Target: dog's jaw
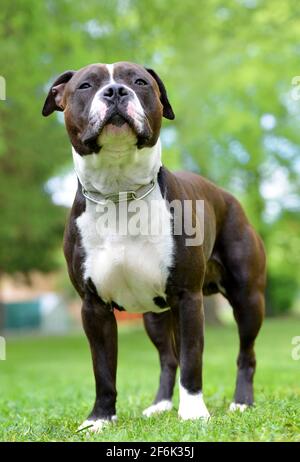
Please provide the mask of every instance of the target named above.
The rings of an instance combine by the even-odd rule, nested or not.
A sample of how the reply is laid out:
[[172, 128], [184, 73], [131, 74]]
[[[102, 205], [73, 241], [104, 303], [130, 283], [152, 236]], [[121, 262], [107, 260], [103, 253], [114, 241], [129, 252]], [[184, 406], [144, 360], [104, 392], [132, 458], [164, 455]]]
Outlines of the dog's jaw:
[[135, 148], [137, 141], [137, 137], [130, 125], [126, 121], [121, 127], [110, 122], [104, 126], [100, 134], [97, 139], [97, 143], [102, 149], [101, 155], [105, 155], [105, 151], [114, 152], [127, 152], [131, 150], [135, 150]]
[[147, 185], [156, 177], [161, 165], [161, 144], [159, 138], [156, 145], [151, 148], [146, 147], [140, 150], [130, 141], [130, 135], [127, 139], [127, 143], [122, 146], [118, 143], [110, 143], [106, 144], [99, 154], [93, 154], [85, 156], [79, 155], [73, 147], [72, 149], [74, 166], [86, 189], [97, 191], [103, 194], [108, 194], [117, 193], [121, 191], [134, 190], [143, 185]]

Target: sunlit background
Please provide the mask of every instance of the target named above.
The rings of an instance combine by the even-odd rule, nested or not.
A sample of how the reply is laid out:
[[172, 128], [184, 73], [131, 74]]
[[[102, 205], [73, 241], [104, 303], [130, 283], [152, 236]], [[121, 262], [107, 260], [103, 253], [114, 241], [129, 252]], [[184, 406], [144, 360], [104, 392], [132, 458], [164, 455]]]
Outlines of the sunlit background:
[[186, 169], [200, 173], [234, 194], [242, 203], [251, 221], [263, 238], [268, 256], [267, 318], [258, 342], [257, 409], [244, 421], [231, 418], [225, 413], [231, 398], [235, 377], [235, 358], [238, 346], [231, 310], [222, 296], [206, 299], [205, 391], [209, 408], [215, 417], [208, 432], [197, 427], [179, 427], [174, 413], [173, 420], [156, 420], [151, 428], [140, 422], [138, 435], [128, 429], [126, 412], [141, 415], [142, 408], [149, 405], [154, 395], [158, 374], [157, 355], [144, 335], [139, 316], [118, 315], [120, 331], [119, 407], [121, 411], [121, 424], [102, 437], [118, 441], [131, 439], [170, 440], [211, 439], [300, 440], [299, 360], [295, 342], [300, 338], [300, 180], [300, 5], [298, 0], [151, 0], [40, 0], [1, 0], [0, 17], [0, 341], [0, 359], [4, 359], [5, 339], [7, 343], [7, 361], [1, 361], [0, 439], [17, 440], [73, 440], [76, 426], [89, 410], [93, 397], [92, 373], [87, 344], [80, 329], [80, 301], [69, 281], [62, 252], [62, 239], [64, 226], [76, 189], [69, 140], [65, 131], [62, 112], [45, 119], [41, 111], [49, 87], [59, 73], [95, 62], [111, 63], [122, 60], [133, 61], [154, 69], [164, 81], [176, 116], [175, 121], [164, 121], [161, 135], [164, 162], [171, 170]]
[[[300, 72], [299, 4], [296, 0], [267, 2], [262, 0], [158, 1], [121, 0], [74, 2], [66, 0], [12, 1], [2, 1], [0, 16], [0, 73], [6, 82], [6, 100], [0, 100], [0, 190], [1, 212], [0, 237], [1, 330], [45, 327], [59, 330], [73, 324], [79, 317], [79, 303], [68, 281], [61, 248], [64, 223], [76, 189], [76, 182], [72, 168], [70, 144], [64, 129], [63, 114], [58, 112], [48, 119], [41, 117], [41, 107], [50, 84], [58, 74], [68, 69], [77, 69], [89, 63], [128, 60], [153, 67], [165, 82], [176, 116], [174, 123], [165, 121], [162, 135], [164, 163], [171, 169], [188, 169], [201, 173], [237, 196], [243, 204], [252, 222], [264, 239], [268, 257], [267, 315], [274, 316], [291, 314], [299, 309], [300, 235], [299, 219], [300, 133], [300, 105], [297, 76]], [[211, 318], [222, 320], [223, 299], [215, 299], [211, 304], [215, 315]]]

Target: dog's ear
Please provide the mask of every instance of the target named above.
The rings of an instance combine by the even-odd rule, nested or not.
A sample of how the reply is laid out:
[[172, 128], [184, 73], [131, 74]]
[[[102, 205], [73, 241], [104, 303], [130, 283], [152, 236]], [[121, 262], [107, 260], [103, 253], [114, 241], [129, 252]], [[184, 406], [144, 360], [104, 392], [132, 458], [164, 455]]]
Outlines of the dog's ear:
[[165, 87], [161, 79], [160, 78], [153, 69], [147, 68], [146, 69], [156, 81], [158, 85], [160, 92], [160, 100], [163, 106], [163, 116], [168, 119], [173, 120], [175, 117], [175, 115], [168, 99], [167, 92]]
[[68, 81], [72, 78], [76, 71], [69, 70], [61, 74], [55, 81], [51, 87], [48, 94], [43, 107], [42, 113], [44, 116], [48, 116], [56, 110], [59, 111], [63, 111], [64, 109], [62, 105], [63, 96], [65, 87]]

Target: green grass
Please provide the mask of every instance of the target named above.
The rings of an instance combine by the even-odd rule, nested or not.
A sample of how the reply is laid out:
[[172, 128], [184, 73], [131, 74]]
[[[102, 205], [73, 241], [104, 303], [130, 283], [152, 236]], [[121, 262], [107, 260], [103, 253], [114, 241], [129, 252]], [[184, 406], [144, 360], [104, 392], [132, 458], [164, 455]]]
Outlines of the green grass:
[[266, 321], [257, 342], [258, 367], [255, 381], [256, 406], [242, 414], [230, 414], [227, 410], [231, 400], [235, 379], [235, 359], [237, 351], [237, 337], [234, 327], [207, 328], [204, 364], [204, 397], [212, 416], [208, 424], [197, 422], [182, 422], [177, 419], [178, 395], [176, 389], [174, 410], [166, 414], [146, 419], [141, 416], [142, 410], [150, 404], [155, 393], [158, 380], [158, 361], [156, 351], [141, 328], [122, 328], [119, 334], [118, 401], [118, 422], [109, 426], [99, 435], [76, 434], [76, 427], [89, 413], [94, 397], [94, 386], [88, 346], [83, 334], [64, 337], [7, 339], [7, 361], [0, 361], [0, 441], [225, 441], [300, 441], [300, 361], [293, 361], [291, 355], [291, 338], [300, 334], [300, 322], [292, 319]]

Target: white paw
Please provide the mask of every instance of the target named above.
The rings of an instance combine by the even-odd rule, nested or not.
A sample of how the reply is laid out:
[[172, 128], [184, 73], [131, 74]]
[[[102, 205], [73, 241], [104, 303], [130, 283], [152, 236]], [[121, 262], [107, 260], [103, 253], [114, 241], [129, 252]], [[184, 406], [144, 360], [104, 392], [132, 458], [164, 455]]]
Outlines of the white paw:
[[163, 412], [168, 411], [172, 409], [172, 402], [169, 400], [164, 400], [152, 405], [144, 410], [143, 413], [144, 416], [149, 417], [154, 414]]
[[204, 421], [208, 421], [210, 417], [209, 413], [204, 402], [202, 392], [194, 394], [189, 393], [180, 383], [180, 401], [178, 413], [179, 417], [184, 420], [188, 420], [203, 419]]
[[229, 407], [229, 411], [232, 412], [238, 411], [240, 412], [244, 412], [248, 407], [248, 405], [246, 404], [241, 404], [233, 402], [232, 402]]
[[103, 419], [91, 420], [87, 419], [78, 427], [77, 432], [86, 431], [94, 433], [100, 433], [106, 425], [111, 424], [109, 423], [114, 422], [117, 420], [117, 416], [112, 416], [111, 420]]
[[187, 408], [179, 407], [178, 413], [179, 417], [183, 420], [194, 420], [201, 419], [205, 421], [207, 421], [210, 419], [210, 415], [204, 403], [204, 406], [197, 406], [199, 407], [193, 409], [189, 408]]

